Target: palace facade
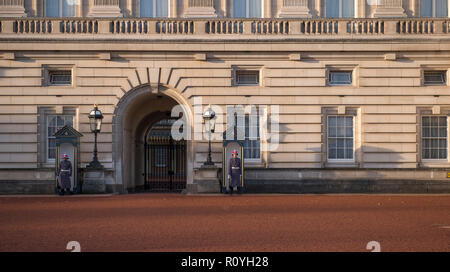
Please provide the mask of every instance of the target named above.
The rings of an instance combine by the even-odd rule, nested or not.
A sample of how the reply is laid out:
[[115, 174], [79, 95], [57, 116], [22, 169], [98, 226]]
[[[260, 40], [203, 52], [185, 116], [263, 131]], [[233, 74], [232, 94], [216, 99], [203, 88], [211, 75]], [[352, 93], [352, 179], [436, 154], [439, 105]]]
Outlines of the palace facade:
[[[272, 149], [266, 148], [270, 140], [262, 134], [264, 117], [253, 123], [244, 117], [242, 149], [247, 192], [299, 192], [303, 193], [348, 192], [437, 193], [450, 192], [449, 122], [450, 106], [449, 70], [450, 66], [450, 30], [449, 3], [445, 0], [0, 0], [0, 193], [53, 193], [55, 185], [55, 163], [62, 154], [57, 146], [55, 132], [68, 124], [82, 135], [72, 157], [77, 160], [80, 183], [88, 176], [86, 167], [93, 158], [94, 135], [91, 131], [88, 116], [96, 103], [104, 116], [101, 131], [98, 135], [98, 159], [104, 167], [96, 172], [103, 185], [96, 189], [106, 192], [162, 191], [217, 192], [224, 176], [221, 170], [224, 153], [222, 134], [227, 127], [218, 123], [211, 143], [213, 167], [203, 167], [208, 155], [208, 138], [202, 136], [203, 124], [202, 114], [209, 105], [218, 113], [216, 118], [226, 120], [226, 106], [241, 105], [267, 109], [266, 119], [278, 124], [278, 145]], [[172, 125], [180, 116], [191, 128], [188, 139], [176, 140], [170, 134]], [[251, 128], [256, 128], [257, 135], [250, 135]], [[178, 113], [172, 110], [178, 105], [182, 106]]]

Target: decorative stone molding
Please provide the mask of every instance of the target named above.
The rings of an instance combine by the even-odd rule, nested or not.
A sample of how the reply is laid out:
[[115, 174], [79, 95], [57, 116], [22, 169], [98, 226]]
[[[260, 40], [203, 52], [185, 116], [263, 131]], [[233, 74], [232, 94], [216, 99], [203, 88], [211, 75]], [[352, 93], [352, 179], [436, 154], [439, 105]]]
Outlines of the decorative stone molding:
[[407, 16], [402, 6], [402, 0], [377, 0], [377, 6], [375, 11], [373, 15], [373, 17], [377, 18], [384, 17], [407, 17]]
[[90, 13], [89, 11], [88, 17], [123, 17], [123, 15], [121, 12], [119, 5], [119, 0], [94, 0], [94, 4], [91, 8]]
[[283, 0], [283, 5], [280, 10], [278, 17], [283, 18], [295, 18], [293, 17], [302, 18], [308, 18], [312, 17], [309, 10], [308, 5], [308, 0]]
[[24, 5], [24, 0], [0, 0], [0, 17], [25, 17], [26, 15]]

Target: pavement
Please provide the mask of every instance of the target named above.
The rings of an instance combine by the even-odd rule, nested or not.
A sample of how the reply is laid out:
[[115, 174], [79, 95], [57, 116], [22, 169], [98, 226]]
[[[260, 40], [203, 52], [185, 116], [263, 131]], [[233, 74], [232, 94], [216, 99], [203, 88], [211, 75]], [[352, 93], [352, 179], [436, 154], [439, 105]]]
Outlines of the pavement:
[[74, 241], [81, 251], [110, 251], [213, 252], [220, 251], [231, 252], [254, 251], [276, 252], [281, 251], [357, 251], [366, 252], [378, 249], [382, 251], [441, 251], [450, 252], [450, 195], [353, 195], [279, 195], [194, 195], [141, 193], [143, 194], [113, 195], [32, 196], [0, 196], [0, 251], [46, 251], [67, 252], [73, 249], [69, 242]]

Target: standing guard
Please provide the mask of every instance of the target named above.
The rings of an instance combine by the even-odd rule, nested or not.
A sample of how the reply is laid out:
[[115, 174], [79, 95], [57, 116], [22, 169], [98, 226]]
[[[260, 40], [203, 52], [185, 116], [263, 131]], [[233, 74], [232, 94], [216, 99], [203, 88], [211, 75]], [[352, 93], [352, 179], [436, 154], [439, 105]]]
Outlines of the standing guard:
[[239, 157], [238, 159], [238, 154], [237, 150], [233, 150], [232, 155], [234, 157], [229, 160], [229, 172], [228, 170], [229, 187], [230, 193], [232, 196], [233, 192], [233, 188], [236, 187], [240, 186], [240, 183], [242, 176], [241, 161]]
[[63, 161], [60, 161], [58, 174], [60, 183], [61, 190], [60, 191], [60, 195], [64, 195], [65, 193], [74, 194], [71, 190], [71, 181], [70, 177], [72, 176], [72, 165], [67, 154], [63, 154]]

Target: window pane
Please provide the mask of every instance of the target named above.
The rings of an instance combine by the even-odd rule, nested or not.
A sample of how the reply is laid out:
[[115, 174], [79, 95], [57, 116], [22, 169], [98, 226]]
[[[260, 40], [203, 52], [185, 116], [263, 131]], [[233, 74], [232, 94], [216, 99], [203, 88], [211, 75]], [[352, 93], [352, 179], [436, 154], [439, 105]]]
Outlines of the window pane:
[[246, 16], [246, 1], [242, 0], [233, 0], [233, 17], [238, 18], [245, 18]]
[[430, 118], [428, 116], [424, 116], [423, 118], [422, 116], [422, 125], [425, 126], [430, 126], [431, 122], [430, 124]]
[[[262, 0], [246, 0], [249, 1], [249, 17], [252, 18], [258, 18], [262, 17], [262, 5], [261, 5]], [[240, 1], [244, 2], [246, 1], [242, 0]]]
[[346, 130], [346, 135], [344, 136], [349, 137], [353, 137], [353, 128], [351, 127], [347, 127], [345, 128]]
[[431, 127], [431, 137], [438, 137], [438, 128], [436, 127]]
[[346, 149], [346, 159], [353, 159], [353, 149]]
[[[258, 132], [260, 128], [259, 127], [259, 122], [258, 117], [255, 112], [255, 115], [251, 116], [249, 114], [245, 115], [244, 121], [245, 129], [244, 127], [245, 132], [244, 151], [244, 158], [260, 159], [260, 145], [259, 134]], [[252, 123], [249, 122], [252, 121]]]
[[337, 139], [337, 147], [340, 148], [344, 148], [344, 143], [346, 142], [342, 139]]
[[447, 150], [445, 149], [440, 149], [439, 152], [439, 158], [442, 159], [446, 159], [447, 157]]
[[334, 127], [338, 126], [337, 125], [336, 116], [329, 116], [328, 118], [328, 122], [329, 126]]
[[427, 85], [445, 85], [446, 83], [446, 72], [444, 71], [425, 71], [424, 74], [424, 84]]
[[436, 117], [430, 117], [431, 122], [431, 126], [438, 126], [438, 118]]
[[50, 71], [48, 72], [49, 76], [49, 81], [48, 83], [52, 85], [70, 85], [71, 83], [71, 71], [69, 70], [62, 70], [60, 71]]
[[441, 139], [440, 141], [439, 139], [439, 148], [444, 149], [446, 149], [447, 145], [447, 141], [445, 139]]
[[436, 0], [436, 17], [447, 17], [448, 15], [448, 5], [447, 1], [449, 0]]
[[346, 141], [346, 148], [352, 148], [353, 150], [353, 139], [348, 139], [344, 140]]
[[64, 120], [63, 116], [57, 116], [57, 126], [60, 127], [64, 126]]
[[351, 116], [347, 116], [346, 119], [346, 126], [349, 127], [351, 126], [352, 128], [353, 124], [353, 117]]
[[436, 159], [438, 158], [438, 149], [431, 149], [431, 158]]
[[339, 127], [343, 127], [345, 123], [344, 122], [344, 117], [337, 117], [337, 126]]
[[327, 0], [326, 3], [326, 17], [331, 18], [335, 18], [339, 17], [339, 1], [333, 0]]
[[339, 72], [331, 71], [330, 74], [330, 84], [341, 85], [347, 85], [351, 84], [352, 80], [351, 79], [351, 72]]
[[439, 133], [439, 137], [446, 137], [447, 135], [447, 129], [446, 127], [442, 127], [438, 130], [440, 131]]
[[354, 0], [342, 0], [342, 17], [354, 17], [355, 11], [354, 13], [354, 9], [355, 3], [354, 5]]
[[433, 16], [432, 11], [432, 0], [420, 0], [420, 13], [421, 17], [431, 17]]
[[259, 71], [236, 71], [236, 83], [239, 84], [243, 84], [247, 85], [252, 84], [250, 85], [255, 85], [259, 84]]
[[73, 17], [75, 16], [75, 12], [76, 4], [75, 6], [76, 1], [72, 0], [61, 0], [62, 2], [62, 16], [65, 17]]
[[430, 137], [431, 133], [431, 128], [429, 127], [423, 127], [422, 130], [422, 136], [425, 137]]
[[337, 139], [329, 139], [328, 144], [329, 148], [337, 148]]
[[337, 137], [344, 137], [345, 135], [345, 127], [337, 127]]
[[55, 159], [56, 157], [56, 149], [52, 148], [48, 149], [48, 158], [51, 159]]
[[439, 125], [441, 126], [445, 126], [446, 128], [447, 124], [447, 117], [446, 117], [443, 116], [439, 117]]
[[140, 0], [140, 17], [153, 17], [154, 12], [153, 7], [153, 0]]
[[65, 119], [64, 123], [65, 125], [69, 125], [73, 127], [73, 116], [65, 116], [64, 120]]
[[155, 16], [158, 17], [168, 17], [168, 0], [153, 0], [156, 1], [156, 12]]
[[46, 134], [50, 137], [53, 137], [56, 132], [56, 128], [54, 127], [48, 127], [48, 131], [46, 132], [49, 134]]
[[343, 159], [345, 158], [344, 149], [339, 149], [338, 147], [337, 152], [337, 158], [339, 159]]
[[334, 148], [330, 148], [329, 151], [329, 159], [336, 159], [337, 157], [337, 150]]
[[45, 16], [48, 17], [58, 17], [60, 16], [59, 12], [60, 8], [60, 0], [45, 0]]

